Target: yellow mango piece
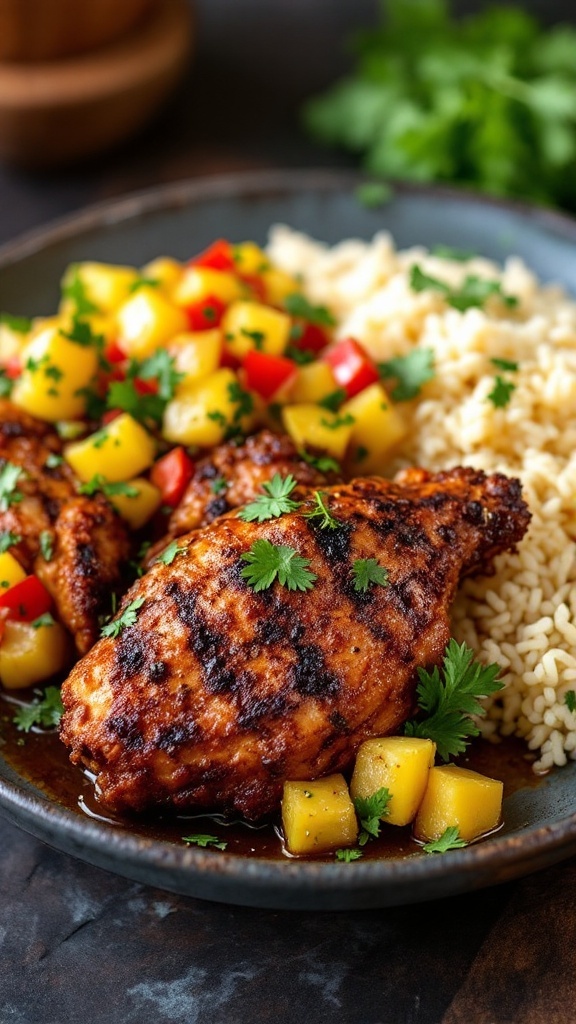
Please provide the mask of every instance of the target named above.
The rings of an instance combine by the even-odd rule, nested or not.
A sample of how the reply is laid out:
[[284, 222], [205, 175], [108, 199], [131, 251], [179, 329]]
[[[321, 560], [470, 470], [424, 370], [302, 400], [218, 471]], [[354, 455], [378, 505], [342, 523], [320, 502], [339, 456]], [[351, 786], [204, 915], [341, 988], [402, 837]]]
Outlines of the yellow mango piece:
[[157, 282], [159, 287], [168, 294], [172, 292], [182, 277], [184, 269], [181, 263], [174, 259], [167, 257], [158, 257], [142, 267], [140, 273], [142, 278], [152, 280]]
[[146, 358], [152, 355], [156, 349], [163, 347], [176, 335], [186, 330], [188, 322], [185, 312], [164, 296], [158, 288], [145, 285], [137, 290], [117, 311], [118, 340], [121, 347], [130, 357]]
[[94, 346], [85, 346], [67, 339], [58, 326], [49, 326], [35, 336], [22, 350], [23, 371], [13, 387], [11, 398], [14, 403], [36, 417], [51, 422], [80, 418], [85, 413], [86, 399], [80, 392], [91, 385], [98, 368], [98, 353]]
[[317, 403], [338, 389], [331, 367], [324, 360], [316, 360], [299, 367], [299, 372], [296, 381], [291, 390], [291, 400], [296, 403]]
[[358, 825], [354, 808], [345, 779], [341, 774], [335, 774], [312, 782], [289, 781], [284, 784], [282, 803], [282, 822], [287, 847], [290, 853], [297, 855], [320, 854], [334, 849], [354, 845], [358, 835]]
[[114, 494], [108, 495], [108, 499], [118, 513], [128, 524], [131, 528], [136, 530], [145, 525], [161, 505], [162, 497], [160, 490], [144, 477], [138, 477], [128, 481], [126, 486], [129, 493]]
[[26, 573], [16, 558], [8, 550], [0, 555], [0, 594], [21, 581], [26, 578]]
[[289, 295], [301, 292], [301, 286], [295, 277], [275, 267], [271, 267], [260, 272], [260, 277], [264, 285], [265, 289], [266, 300], [271, 304], [277, 306], [282, 306]]
[[231, 427], [237, 428], [245, 434], [250, 428], [253, 420], [254, 401], [250, 395], [246, 403], [251, 405], [251, 411], [240, 416], [240, 405], [234, 398], [238, 393], [249, 394], [241, 391], [236, 375], [230, 368], [223, 368], [218, 370], [209, 377], [185, 386], [181, 386], [177, 395], [167, 406], [165, 410], [163, 426], [163, 435], [169, 442], [186, 446], [211, 447], [221, 442]]
[[143, 426], [127, 413], [123, 413], [102, 429], [82, 440], [69, 445], [65, 450], [64, 457], [81, 481], [91, 480], [95, 475], [100, 475], [110, 482], [126, 481], [138, 475], [152, 465], [156, 452], [156, 442]]
[[172, 294], [173, 301], [180, 306], [187, 306], [192, 305], [212, 297], [220, 299], [223, 303], [229, 303], [245, 294], [245, 288], [233, 273], [226, 271], [221, 271], [207, 267], [188, 266], [184, 268], [183, 273]]
[[350, 440], [350, 464], [364, 473], [377, 473], [382, 471], [391, 448], [407, 434], [407, 427], [385, 390], [380, 384], [374, 383], [343, 404], [340, 411], [342, 416], [348, 413], [354, 417]]
[[[64, 276], [62, 284], [64, 289], [78, 281], [87, 300], [97, 307], [98, 312], [107, 313], [115, 311], [129, 296], [131, 287], [136, 283], [140, 275], [134, 267], [95, 262], [81, 262], [68, 267]], [[69, 298], [64, 298], [61, 311], [69, 312], [74, 308], [74, 301]]]
[[414, 833], [416, 838], [427, 841], [438, 840], [448, 827], [458, 827], [459, 838], [468, 842], [495, 829], [501, 820], [503, 783], [465, 768], [453, 765], [431, 767], [428, 778], [428, 785], [414, 822]]
[[216, 329], [182, 333], [173, 338], [168, 348], [170, 354], [174, 357], [176, 371], [185, 374], [185, 380], [180, 385], [185, 387], [191, 381], [207, 377], [218, 369], [222, 353], [223, 341], [222, 331]]
[[245, 242], [233, 245], [232, 249], [235, 268], [239, 274], [252, 275], [260, 276], [262, 272], [270, 267], [270, 262], [268, 257], [264, 251], [258, 245], [252, 241]]
[[289, 342], [291, 323], [290, 317], [283, 313], [261, 303], [249, 301], [238, 301], [231, 304], [225, 312], [221, 324], [227, 348], [237, 358], [242, 360], [250, 350], [255, 349], [271, 355], [282, 355]]
[[71, 653], [71, 644], [69, 636], [60, 624], [54, 621], [49, 625], [33, 626], [29, 623], [8, 620], [5, 624], [5, 630], [0, 646], [0, 681], [6, 689], [22, 689], [39, 683], [64, 670], [70, 661]]
[[393, 736], [367, 740], [359, 747], [350, 786], [351, 795], [354, 800], [358, 797], [369, 798], [381, 788], [386, 788], [391, 794], [383, 820], [390, 824], [402, 826], [411, 822], [414, 818], [427, 788], [429, 772], [434, 763], [436, 746], [431, 740], [413, 737]]
[[339, 461], [343, 458], [351, 435], [352, 424], [342, 419], [341, 415], [336, 415], [316, 405], [307, 404], [285, 406], [282, 411], [282, 417], [285, 429], [291, 437], [298, 448], [316, 448], [327, 453]]

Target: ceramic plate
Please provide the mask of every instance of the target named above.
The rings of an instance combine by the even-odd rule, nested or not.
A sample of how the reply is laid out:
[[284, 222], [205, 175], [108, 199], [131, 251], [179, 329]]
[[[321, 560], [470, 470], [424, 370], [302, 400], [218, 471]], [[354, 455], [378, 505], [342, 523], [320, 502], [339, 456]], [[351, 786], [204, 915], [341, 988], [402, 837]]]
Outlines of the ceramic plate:
[[[95, 208], [0, 248], [0, 308], [22, 315], [49, 314], [57, 304], [60, 274], [68, 263], [85, 259], [140, 265], [162, 253], [185, 259], [217, 237], [265, 242], [269, 226], [280, 221], [330, 243], [354, 236], [367, 239], [380, 229], [390, 230], [399, 246], [444, 244], [478, 252], [499, 261], [514, 253], [521, 255], [542, 280], [559, 282], [576, 295], [576, 223], [563, 216], [443, 189], [398, 186], [391, 201], [378, 209], [365, 209], [354, 196], [358, 178], [350, 174], [322, 172], [280, 172], [180, 183]], [[537, 787], [518, 788], [505, 802], [505, 828], [481, 843], [441, 856], [410, 856], [345, 863], [312, 862], [234, 855], [141, 836], [135, 831], [88, 818], [45, 793], [0, 757], [0, 807], [5, 817], [56, 848], [127, 877], [186, 895], [239, 904], [277, 908], [342, 909], [386, 906], [441, 897], [502, 882], [552, 864], [576, 853], [576, 762], [550, 775]]]

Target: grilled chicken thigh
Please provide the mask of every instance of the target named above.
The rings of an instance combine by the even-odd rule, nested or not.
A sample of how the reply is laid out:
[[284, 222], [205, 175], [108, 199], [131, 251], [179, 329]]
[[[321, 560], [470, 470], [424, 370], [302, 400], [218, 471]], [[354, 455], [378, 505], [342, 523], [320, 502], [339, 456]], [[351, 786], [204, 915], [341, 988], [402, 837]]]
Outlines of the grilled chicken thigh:
[[[105, 637], [75, 667], [61, 690], [65, 707], [61, 733], [75, 763], [82, 762], [96, 773], [98, 789], [107, 805], [122, 811], [156, 807], [221, 809], [258, 819], [277, 808], [285, 779], [311, 779], [346, 767], [364, 738], [394, 732], [413, 710], [416, 667], [440, 662], [449, 636], [448, 609], [460, 578], [467, 573], [489, 571], [495, 554], [513, 547], [524, 534], [530, 517], [517, 481], [464, 468], [434, 475], [416, 469], [408, 472], [397, 482], [364, 478], [325, 489], [323, 501], [338, 522], [334, 529], [302, 514], [314, 508], [313, 495], [297, 510], [260, 524], [246, 522], [231, 513], [180, 540], [181, 549], [170, 565], [159, 562], [128, 591], [117, 619], [117, 638]], [[316, 576], [311, 590], [291, 590], [277, 581], [258, 593], [243, 575], [246, 554], [257, 539], [295, 549]], [[388, 582], [355, 589], [354, 562], [372, 557], [388, 571]]]
[[[0, 531], [11, 531], [22, 538], [11, 550], [27, 572], [37, 574], [53, 597], [60, 620], [73, 636], [78, 650], [82, 654], [90, 648], [99, 635], [99, 619], [109, 613], [111, 592], [121, 584], [121, 569], [130, 552], [126, 528], [102, 495], [86, 496], [77, 494], [72, 471], [61, 459], [62, 443], [51, 426], [34, 418], [5, 400], [0, 400], [0, 469], [8, 463], [22, 469], [13, 491], [22, 499], [14, 501], [8, 494], [0, 512]], [[40, 540], [42, 534], [49, 538], [52, 554], [49, 560], [43, 556]]]

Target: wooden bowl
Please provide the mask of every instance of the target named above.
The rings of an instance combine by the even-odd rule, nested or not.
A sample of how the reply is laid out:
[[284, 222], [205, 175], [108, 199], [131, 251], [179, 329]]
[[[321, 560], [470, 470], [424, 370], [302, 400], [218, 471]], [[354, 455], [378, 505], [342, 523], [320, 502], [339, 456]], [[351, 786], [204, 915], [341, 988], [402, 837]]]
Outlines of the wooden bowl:
[[0, 60], [46, 60], [83, 52], [106, 44], [132, 29], [150, 8], [152, 0], [0, 0]]
[[62, 164], [98, 153], [134, 133], [157, 111], [176, 83], [187, 64], [191, 52], [192, 30], [189, 4], [184, 0], [160, 0], [136, 28], [116, 42], [81, 56], [59, 61], [40, 63], [0, 62], [0, 158], [23, 166], [44, 167]]

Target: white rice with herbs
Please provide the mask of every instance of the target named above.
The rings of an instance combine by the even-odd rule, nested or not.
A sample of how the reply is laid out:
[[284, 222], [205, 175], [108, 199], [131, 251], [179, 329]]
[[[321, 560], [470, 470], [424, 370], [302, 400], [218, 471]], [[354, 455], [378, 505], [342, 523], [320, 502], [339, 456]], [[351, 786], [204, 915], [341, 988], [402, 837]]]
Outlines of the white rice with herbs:
[[[309, 300], [329, 307], [338, 318], [337, 337], [355, 336], [379, 362], [409, 353], [416, 347], [434, 350], [435, 377], [424, 385], [418, 397], [400, 407], [410, 429], [387, 474], [410, 464], [437, 470], [461, 464], [520, 477], [533, 519], [517, 553], [498, 557], [495, 575], [465, 581], [453, 610], [453, 632], [458, 640], [468, 642], [482, 661], [500, 663], [505, 689], [487, 703], [487, 717], [479, 723], [485, 736], [496, 738], [499, 734], [522, 736], [537, 756], [534, 769], [541, 772], [576, 758], [576, 712], [570, 711], [565, 696], [576, 687], [576, 303], [555, 286], [543, 287], [518, 257], [509, 259], [503, 268], [481, 257], [463, 262], [431, 255], [423, 247], [397, 252], [388, 234], [378, 234], [371, 243], [351, 240], [329, 248], [281, 225], [272, 230], [268, 250], [276, 265], [301, 276]], [[481, 307], [459, 312], [436, 290], [413, 291], [410, 285], [410, 269], [415, 263], [426, 273], [457, 288], [468, 274], [500, 281], [502, 293], [518, 300], [512, 309], [494, 295]], [[488, 397], [498, 375], [515, 386], [506, 405], [498, 408]], [[519, 364], [516, 371], [497, 370], [492, 358]]]

